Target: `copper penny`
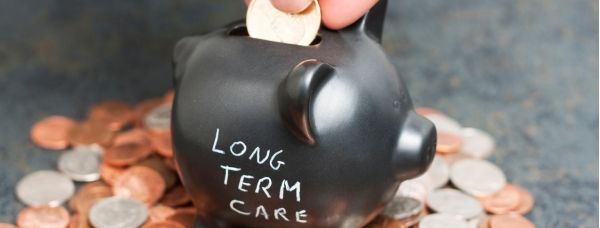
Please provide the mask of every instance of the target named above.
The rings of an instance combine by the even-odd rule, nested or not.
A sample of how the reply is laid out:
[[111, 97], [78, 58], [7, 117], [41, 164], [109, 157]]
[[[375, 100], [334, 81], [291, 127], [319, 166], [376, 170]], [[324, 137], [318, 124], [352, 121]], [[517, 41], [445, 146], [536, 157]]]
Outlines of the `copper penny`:
[[436, 154], [436, 156], [440, 156], [449, 166], [451, 166], [455, 163], [461, 160], [465, 159], [469, 159], [474, 158], [470, 156], [462, 153], [453, 153], [451, 154]]
[[196, 211], [195, 209], [190, 207], [191, 208], [179, 208], [175, 210], [175, 214], [172, 215], [167, 218], [167, 220], [176, 222], [182, 225], [187, 228], [193, 228], [195, 223], [196, 215]]
[[148, 223], [141, 227], [144, 228], [186, 228], [185, 226], [179, 223], [172, 221], [164, 220], [166, 221], [150, 222]]
[[98, 122], [104, 124], [112, 131], [117, 131], [126, 125], [132, 120], [133, 116], [133, 111], [131, 107], [127, 104], [123, 102], [117, 101], [106, 101], [94, 106], [90, 110], [88, 114], [88, 119], [92, 122]]
[[149, 221], [151, 222], [155, 222], [164, 221], [170, 216], [174, 214], [175, 214], [175, 209], [171, 208], [173, 207], [166, 206], [162, 204], [157, 204], [159, 205], [154, 206], [149, 209]]
[[140, 201], [148, 205], [152, 205], [161, 198], [165, 190], [165, 183], [159, 173], [150, 168], [140, 166], [136, 166], [128, 169], [119, 177], [115, 181], [113, 188], [114, 195], [119, 196], [132, 198]]
[[17, 217], [17, 223], [18, 227], [23, 228], [38, 228], [42, 227], [47, 228], [63, 228], [67, 226], [69, 222], [69, 214], [64, 207], [58, 207], [42, 206], [40, 207], [32, 207], [26, 208], [20, 211]]
[[512, 228], [535, 228], [535, 225], [521, 215], [516, 213], [508, 213], [510, 214], [497, 215], [491, 216], [490, 221], [489, 219], [489, 224], [491, 228], [503, 228], [507, 227]]
[[513, 185], [513, 186], [519, 193], [520, 198], [520, 202], [518, 206], [514, 210], [514, 212], [524, 215], [528, 213], [533, 209], [534, 205], [534, 199], [530, 192], [523, 188], [519, 186]]
[[151, 142], [152, 147], [156, 150], [157, 153], [167, 158], [172, 158], [173, 156], [172, 143], [171, 132], [172, 131], [169, 130], [165, 131], [152, 131], [154, 132], [148, 134]]
[[444, 154], [455, 153], [459, 151], [462, 145], [462, 141], [461, 136], [450, 133], [442, 132], [438, 132], [437, 137], [437, 143], [436, 152]]
[[187, 204], [191, 202], [191, 198], [182, 185], [178, 185], [166, 193], [162, 199], [161, 199], [160, 203], [167, 206], [174, 207], [181, 206]]
[[69, 133], [76, 124], [76, 122], [68, 118], [61, 116], [51, 116], [41, 120], [35, 124], [32, 128], [30, 133], [32, 141], [38, 146], [45, 149], [54, 150], [61, 150], [66, 149], [69, 145]]
[[106, 126], [99, 123], [93, 122], [84, 122], [74, 126], [69, 133], [69, 139], [71, 143], [76, 146], [83, 145], [87, 145], [98, 144], [102, 146], [108, 146], [112, 143], [113, 134]]
[[173, 170], [169, 168], [160, 156], [156, 155], [152, 155], [136, 164], [136, 166], [142, 166], [154, 169], [156, 171], [160, 174], [164, 181], [165, 181], [166, 189], [170, 189], [172, 187], [177, 183], [178, 179], [177, 175]]
[[153, 152], [149, 146], [139, 143], [128, 143], [114, 146], [107, 149], [103, 158], [105, 163], [115, 166], [124, 166], [131, 165], [143, 159], [151, 154]]
[[137, 105], [136, 106], [134, 110], [134, 124], [136, 127], [143, 128], [144, 124], [144, 119], [147, 114], [148, 113], [155, 108], [165, 103], [164, 99], [160, 98], [155, 98], [153, 99], [149, 99], [142, 102]]
[[109, 165], [105, 163], [101, 165], [100, 169], [100, 173], [101, 179], [105, 182], [110, 185], [113, 185], [116, 178], [121, 175], [126, 170], [123, 168], [117, 167]]
[[163, 97], [164, 103], [171, 104], [173, 103], [175, 96], [175, 92], [174, 90], [170, 90], [168, 91], [167, 91]]
[[165, 158], [164, 161], [167, 166], [168, 167], [173, 170], [177, 170], [178, 168], [176, 162], [174, 158]]
[[87, 215], [87, 213], [94, 204], [98, 201], [104, 198], [112, 197], [112, 189], [107, 185], [101, 182], [95, 182], [95, 183], [84, 185], [78, 193], [77, 196], [79, 197], [75, 203], [76, 210], [81, 213]]
[[483, 206], [485, 210], [493, 214], [505, 214], [516, 208], [520, 203], [520, 194], [518, 190], [511, 184], [507, 184], [506, 186], [497, 193], [491, 196], [487, 197], [483, 197], [479, 199]]
[[71, 215], [69, 223], [67, 227], [68, 228], [91, 228], [91, 226], [88, 221], [87, 215], [84, 213], [78, 213]]
[[149, 138], [148, 140], [147, 134], [144, 130], [137, 128], [136, 128], [117, 134], [114, 138], [112, 145], [115, 146], [126, 144], [135, 143], [137, 143], [145, 145], [149, 145], [150, 143]]
[[445, 115], [442, 112], [436, 109], [428, 107], [418, 107], [420, 108], [416, 108], [415, 111], [416, 113], [422, 116], [425, 116], [434, 114]]

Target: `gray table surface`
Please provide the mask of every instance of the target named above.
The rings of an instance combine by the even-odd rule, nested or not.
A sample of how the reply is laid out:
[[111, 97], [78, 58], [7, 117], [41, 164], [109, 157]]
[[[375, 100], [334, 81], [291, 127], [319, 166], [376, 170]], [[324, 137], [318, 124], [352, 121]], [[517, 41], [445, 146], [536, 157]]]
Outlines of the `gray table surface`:
[[[407, 84], [416, 105], [436, 107], [468, 126], [478, 127], [490, 132], [498, 141], [498, 149], [491, 159], [503, 168], [510, 181], [527, 187], [535, 196], [536, 208], [527, 216], [540, 227], [598, 227], [598, 0], [502, 0], [401, 0], [391, 2], [385, 27], [383, 46]], [[58, 153], [37, 149], [29, 140], [29, 129], [36, 120], [48, 115], [59, 114], [81, 119], [92, 104], [109, 99], [119, 99], [133, 104], [145, 98], [158, 96], [171, 87], [170, 55], [174, 42], [185, 35], [201, 34], [244, 16], [243, 1], [211, 1], [191, 0], [101, 1], [79, 0], [48, 1], [0, 0], [0, 222], [14, 222], [16, 214], [23, 206], [14, 197], [14, 185], [24, 174], [41, 169], [54, 169]]]

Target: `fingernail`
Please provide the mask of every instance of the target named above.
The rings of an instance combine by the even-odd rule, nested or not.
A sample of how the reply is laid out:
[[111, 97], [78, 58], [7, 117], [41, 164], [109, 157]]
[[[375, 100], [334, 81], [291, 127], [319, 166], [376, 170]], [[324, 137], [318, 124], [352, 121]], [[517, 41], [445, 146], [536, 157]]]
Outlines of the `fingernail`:
[[307, 8], [314, 0], [271, 0], [271, 3], [278, 9], [284, 12], [291, 13], [297, 13], [301, 12]]

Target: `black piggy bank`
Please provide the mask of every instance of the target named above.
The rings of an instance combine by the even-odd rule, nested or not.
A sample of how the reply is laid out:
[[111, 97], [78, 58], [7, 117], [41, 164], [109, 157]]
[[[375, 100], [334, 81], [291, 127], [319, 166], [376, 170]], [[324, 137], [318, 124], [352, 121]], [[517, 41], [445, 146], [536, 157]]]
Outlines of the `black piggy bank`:
[[243, 22], [236, 23], [206, 35], [184, 38], [176, 45], [174, 57], [176, 95], [173, 108], [172, 131], [175, 156], [184, 186], [191, 195], [199, 214], [197, 227], [360, 227], [376, 216], [393, 196], [401, 181], [417, 176], [426, 170], [434, 155], [436, 139], [436, 132], [432, 123], [416, 114], [407, 90], [379, 45], [386, 5], [386, 1], [381, 1], [355, 24], [341, 31], [321, 30], [318, 37], [311, 46], [300, 46], [248, 38]]

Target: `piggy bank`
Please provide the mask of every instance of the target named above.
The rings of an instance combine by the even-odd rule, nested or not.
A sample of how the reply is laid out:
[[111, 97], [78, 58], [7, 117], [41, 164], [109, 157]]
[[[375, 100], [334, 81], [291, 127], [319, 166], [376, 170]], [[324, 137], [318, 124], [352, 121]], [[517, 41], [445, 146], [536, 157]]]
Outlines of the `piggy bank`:
[[381, 1], [352, 26], [339, 31], [321, 29], [318, 36], [309, 47], [254, 39], [248, 36], [244, 23], [239, 22], [205, 35], [184, 38], [176, 45], [174, 53], [174, 81], [176, 93], [173, 106], [172, 125], [173, 144], [180, 177], [198, 212], [197, 227], [361, 227], [375, 217], [392, 198], [401, 181], [420, 175], [426, 170], [434, 155], [436, 139], [436, 132], [432, 123], [416, 114], [407, 90], [380, 45], [386, 2]]

